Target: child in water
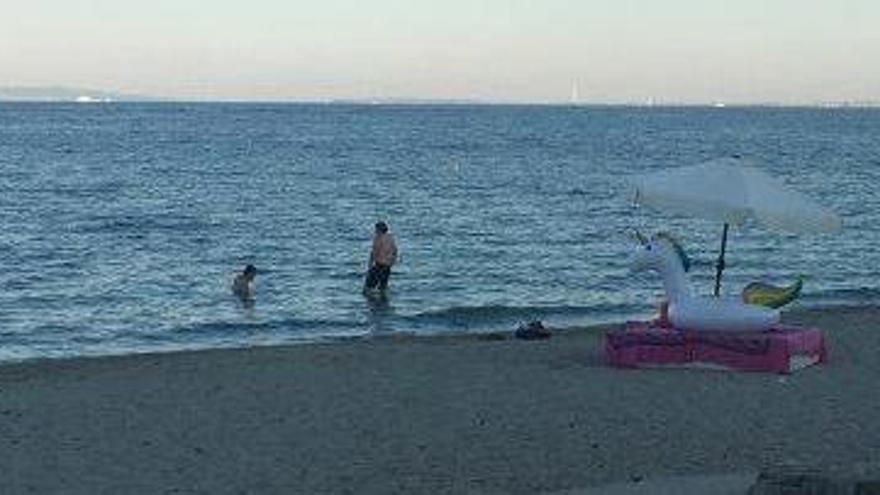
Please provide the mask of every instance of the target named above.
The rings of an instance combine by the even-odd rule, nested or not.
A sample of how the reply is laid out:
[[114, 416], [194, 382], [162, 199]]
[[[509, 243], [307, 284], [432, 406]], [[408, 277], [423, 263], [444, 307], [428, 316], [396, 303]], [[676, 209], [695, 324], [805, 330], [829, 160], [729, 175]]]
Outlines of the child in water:
[[255, 292], [255, 278], [257, 271], [256, 267], [252, 264], [248, 264], [243, 271], [235, 276], [232, 283], [232, 292], [237, 296], [243, 300], [253, 299]]

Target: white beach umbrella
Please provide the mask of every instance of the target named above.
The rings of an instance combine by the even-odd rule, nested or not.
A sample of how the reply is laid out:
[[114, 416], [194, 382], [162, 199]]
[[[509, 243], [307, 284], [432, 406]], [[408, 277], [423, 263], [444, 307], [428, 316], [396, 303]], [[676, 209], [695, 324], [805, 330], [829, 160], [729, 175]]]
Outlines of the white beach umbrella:
[[812, 202], [805, 196], [788, 188], [780, 181], [749, 165], [747, 161], [737, 158], [723, 158], [695, 165], [657, 172], [634, 179], [636, 202], [674, 213], [686, 214], [723, 222], [724, 226], [721, 249], [717, 264], [715, 295], [719, 293], [721, 275], [724, 269], [724, 259], [728, 229], [730, 225], [740, 226], [750, 219], [769, 228], [799, 233], [828, 233], [840, 231], [842, 223], [837, 215]]

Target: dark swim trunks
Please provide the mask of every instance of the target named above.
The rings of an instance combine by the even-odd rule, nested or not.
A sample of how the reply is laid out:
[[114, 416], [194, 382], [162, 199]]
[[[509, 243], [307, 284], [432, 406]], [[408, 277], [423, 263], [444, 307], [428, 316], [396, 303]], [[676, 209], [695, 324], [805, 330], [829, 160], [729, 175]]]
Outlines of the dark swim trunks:
[[391, 267], [387, 265], [377, 264], [376, 264], [371, 267], [366, 276], [365, 285], [365, 289], [371, 289], [378, 288], [383, 291], [387, 289], [389, 279], [391, 272]]

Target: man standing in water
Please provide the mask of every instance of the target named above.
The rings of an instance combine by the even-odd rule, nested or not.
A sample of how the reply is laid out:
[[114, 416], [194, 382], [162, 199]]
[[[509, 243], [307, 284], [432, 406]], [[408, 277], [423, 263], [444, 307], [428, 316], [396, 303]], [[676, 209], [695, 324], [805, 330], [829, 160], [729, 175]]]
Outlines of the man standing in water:
[[389, 232], [388, 226], [384, 221], [380, 221], [375, 224], [375, 230], [368, 264], [369, 268], [366, 277], [364, 288], [364, 292], [378, 290], [383, 293], [386, 291], [391, 272], [391, 268], [397, 260], [398, 253], [395, 241], [393, 237]]

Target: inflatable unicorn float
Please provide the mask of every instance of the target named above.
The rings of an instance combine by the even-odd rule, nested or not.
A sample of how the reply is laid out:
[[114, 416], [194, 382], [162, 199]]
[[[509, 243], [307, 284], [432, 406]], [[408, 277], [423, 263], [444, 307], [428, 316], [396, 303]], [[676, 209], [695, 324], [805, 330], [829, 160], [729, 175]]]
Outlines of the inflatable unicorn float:
[[632, 269], [637, 270], [653, 269], [661, 274], [668, 303], [667, 320], [675, 329], [722, 331], [761, 331], [770, 329], [780, 323], [780, 313], [778, 308], [794, 300], [800, 293], [802, 282], [800, 278], [789, 287], [781, 288], [761, 283], [749, 284], [744, 290], [741, 298], [730, 297], [696, 296], [689, 290], [686, 275], [690, 267], [690, 261], [682, 247], [672, 236], [666, 233], [657, 233], [649, 239], [640, 233], [635, 232], [639, 243], [632, 257]]

